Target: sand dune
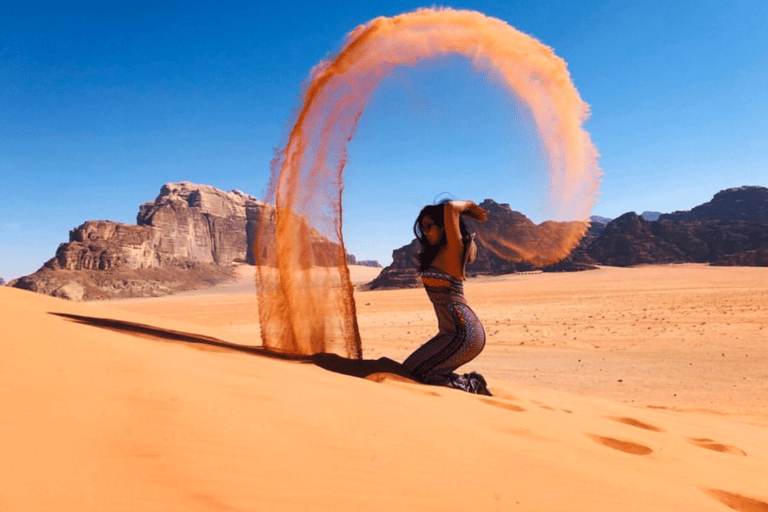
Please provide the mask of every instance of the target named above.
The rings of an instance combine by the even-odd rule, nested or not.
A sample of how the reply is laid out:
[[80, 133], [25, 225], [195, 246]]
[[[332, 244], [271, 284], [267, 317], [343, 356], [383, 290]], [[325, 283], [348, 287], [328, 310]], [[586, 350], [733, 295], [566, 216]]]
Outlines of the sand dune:
[[434, 321], [423, 290], [356, 293], [366, 362], [350, 363], [331, 357], [289, 359], [266, 354], [258, 348], [256, 298], [242, 285], [199, 294], [158, 299], [77, 304], [0, 286], [2, 338], [0, 345], [0, 443], [4, 464], [0, 465], [0, 510], [416, 510], [713, 510], [768, 511], [768, 319], [768, 270], [704, 267], [695, 265], [601, 270], [576, 274], [509, 276], [469, 281], [466, 292], [490, 334], [487, 350], [470, 366], [485, 373], [495, 397], [480, 397], [452, 390], [419, 385], [392, 374], [396, 366], [374, 361], [384, 355], [400, 361], [432, 332]]

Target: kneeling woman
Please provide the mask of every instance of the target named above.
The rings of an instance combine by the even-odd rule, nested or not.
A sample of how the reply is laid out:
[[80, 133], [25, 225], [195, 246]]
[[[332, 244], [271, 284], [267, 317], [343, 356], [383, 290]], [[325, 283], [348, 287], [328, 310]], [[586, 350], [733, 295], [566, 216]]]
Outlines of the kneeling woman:
[[403, 366], [418, 380], [426, 384], [441, 385], [464, 390], [473, 393], [490, 395], [484, 377], [474, 372], [462, 375], [454, 373], [456, 369], [475, 358], [485, 346], [485, 334], [482, 324], [467, 303], [463, 291], [466, 264], [474, 259], [476, 252], [473, 236], [468, 233], [461, 216], [465, 215], [481, 221], [486, 221], [486, 211], [470, 201], [454, 201], [426, 206], [420, 213], [414, 226], [414, 232], [421, 245], [422, 249], [417, 258], [423, 283], [437, 315], [439, 332], [404, 361]]

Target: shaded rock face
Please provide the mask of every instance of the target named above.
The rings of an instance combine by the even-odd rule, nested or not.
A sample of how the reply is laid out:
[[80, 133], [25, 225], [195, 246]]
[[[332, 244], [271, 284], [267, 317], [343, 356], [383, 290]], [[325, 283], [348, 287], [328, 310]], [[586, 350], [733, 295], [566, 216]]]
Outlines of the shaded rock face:
[[60, 245], [54, 258], [45, 263], [45, 267], [53, 269], [78, 270], [108, 270], [124, 267], [135, 269], [154, 267], [159, 265], [156, 250], [157, 233], [149, 226], [135, 226], [107, 221], [89, 221], [70, 231], [69, 242]]
[[764, 266], [768, 267], [768, 247], [763, 247], [759, 249], [747, 251], [740, 253], [734, 253], [718, 257], [718, 259], [713, 262], [713, 265], [724, 266]]
[[677, 247], [654, 235], [651, 229], [651, 223], [647, 221], [632, 211], [608, 223], [601, 235], [588, 246], [586, 254], [595, 261], [603, 264], [615, 266], [628, 266], [647, 263], [681, 261], [685, 256]]
[[45, 264], [46, 268], [73, 270], [98, 270], [160, 268], [174, 267], [187, 268], [192, 262], [228, 265], [237, 262], [253, 262], [253, 256], [250, 252], [260, 211], [268, 206], [240, 192], [223, 192], [212, 187], [184, 182], [164, 185], [155, 201], [141, 204], [136, 226], [109, 221], [88, 221], [69, 232], [69, 242], [60, 245], [54, 258]]
[[715, 194], [712, 200], [696, 207], [689, 211], [677, 211], [673, 213], [661, 215], [658, 220], [677, 221], [720, 221], [724, 222], [741, 221], [768, 224], [768, 188], [757, 186], [743, 186], [743, 187], [727, 189]]
[[38, 272], [15, 281], [13, 286], [52, 295], [77, 300], [115, 297], [160, 295], [194, 287], [195, 282], [211, 284], [227, 277], [226, 267], [237, 262], [255, 263], [253, 249], [259, 218], [273, 218], [272, 207], [238, 191], [224, 192], [213, 187], [183, 182], [163, 185], [156, 199], [140, 206], [136, 225], [105, 221], [88, 221], [70, 231], [69, 242], [60, 245], [54, 258], [45, 263]]
[[392, 255], [393, 261], [389, 266], [385, 267], [379, 275], [364, 288], [373, 290], [378, 289], [409, 288], [421, 286], [420, 277], [415, 259], [415, 257], [420, 250], [420, 244], [417, 239], [413, 239], [411, 243], [393, 251]]
[[681, 221], [677, 222], [660, 220], [653, 222], [646, 221], [634, 213], [627, 213], [608, 224], [603, 233], [588, 246], [585, 252], [593, 262], [613, 266], [629, 266], [641, 264], [687, 263], [704, 263], [752, 265], [764, 265], [762, 255], [768, 247], [768, 224], [743, 221]]
[[383, 266], [376, 260], [357, 260], [354, 254], [347, 254], [346, 261], [348, 265], [356, 265], [376, 268], [380, 268]]
[[[718, 265], [768, 266], [768, 189], [761, 187], [740, 187], [719, 192], [712, 200], [689, 211], [658, 215], [654, 212], [645, 212], [641, 216], [631, 211], [611, 221], [600, 217], [593, 217], [590, 228], [570, 255], [557, 264], [540, 267], [506, 262], [497, 258], [479, 244], [477, 260], [467, 267], [467, 275], [500, 274], [538, 269], [546, 272], [584, 270], [592, 268], [596, 265], [629, 266], [644, 264], [688, 263], [707, 263]], [[372, 289], [421, 286], [414, 257], [421, 248], [415, 238], [410, 244], [393, 252], [393, 263], [367, 286]], [[504, 230], [517, 236], [538, 236], [533, 223], [520, 213], [510, 210], [508, 205], [487, 200], [480, 205], [489, 210], [489, 222], [481, 223], [469, 220], [467, 224], [471, 231], [479, 232], [484, 229]]]
[[248, 260], [248, 249], [252, 244], [255, 230], [253, 225], [249, 230], [249, 223], [256, 224], [261, 209], [267, 205], [239, 191], [224, 192], [213, 187], [182, 182], [163, 185], [157, 199], [141, 205], [137, 217], [137, 226], [152, 226], [158, 234], [155, 241], [158, 258], [167, 262], [175, 260], [191, 260], [222, 265]]
[[639, 216], [633, 212], [625, 214], [609, 223], [592, 241], [583, 240], [572, 256], [575, 260], [614, 266], [628, 266], [640, 264], [685, 263], [707, 263], [719, 265], [735, 265], [768, 266], [766, 255], [768, 251], [768, 187], [746, 186], [717, 192], [712, 200], [690, 210], [660, 215], [657, 221], [648, 221], [649, 215]]
[[147, 268], [135, 270], [126, 268], [107, 270], [79, 270], [75, 271], [45, 267], [30, 275], [19, 278], [13, 282], [13, 287], [71, 300], [95, 300], [117, 298], [154, 297], [215, 284], [231, 277], [228, 268], [210, 264], [197, 264], [190, 262], [188, 268], [165, 269], [161, 268]]
[[[488, 221], [480, 222], [468, 218], [464, 219], [469, 231], [480, 234], [485, 233], [497, 234], [502, 233], [511, 233], [525, 242], [557, 233], [557, 226], [565, 223], [548, 222], [537, 225], [521, 213], [511, 210], [508, 204], [497, 203], [489, 198], [479, 205], [488, 211]], [[479, 235], [476, 239], [477, 247], [477, 255], [474, 261], [467, 265], [466, 273], [469, 277], [481, 275], [497, 275], [541, 269], [554, 271], [594, 269], [586, 260], [567, 259], [557, 264], [545, 267], [523, 262], [511, 262], [501, 258], [483, 242]], [[384, 289], [422, 286], [415, 258], [421, 249], [420, 243], [414, 238], [410, 244], [392, 252], [393, 262], [387, 267], [365, 288], [369, 289]]]

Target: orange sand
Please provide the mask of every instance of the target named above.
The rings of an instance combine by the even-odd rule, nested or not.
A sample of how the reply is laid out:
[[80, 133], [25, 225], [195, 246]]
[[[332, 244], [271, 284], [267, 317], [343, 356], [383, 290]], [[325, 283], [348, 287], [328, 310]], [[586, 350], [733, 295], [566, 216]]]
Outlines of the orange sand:
[[[470, 367], [485, 374], [495, 395], [490, 399], [377, 374], [365, 380], [326, 370], [316, 365], [216, 347], [213, 339], [250, 344], [258, 341], [256, 302], [246, 267], [243, 282], [224, 285], [218, 290], [159, 299], [77, 304], [0, 286], [0, 452], [0, 511], [209, 510], [475, 510], [768, 511], [768, 269], [686, 266], [604, 269], [586, 273], [525, 275], [478, 279], [467, 282], [467, 295], [490, 334], [487, 350]], [[434, 319], [423, 290], [355, 292], [365, 360], [387, 355], [399, 361], [434, 331]], [[353, 269], [353, 281], [365, 280], [366, 269]], [[50, 313], [79, 315], [79, 321]]]

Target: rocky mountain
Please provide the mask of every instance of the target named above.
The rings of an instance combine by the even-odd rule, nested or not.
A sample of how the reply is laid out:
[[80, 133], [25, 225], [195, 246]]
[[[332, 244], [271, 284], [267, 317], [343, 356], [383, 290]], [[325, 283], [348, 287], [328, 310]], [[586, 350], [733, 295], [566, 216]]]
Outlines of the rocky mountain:
[[673, 213], [661, 215], [658, 220], [663, 221], [719, 221], [723, 222], [742, 221], [764, 224], [768, 224], [768, 188], [757, 186], [745, 186], [737, 188], [726, 189], [715, 194], [712, 200], [696, 207], [689, 211], [677, 211]]
[[[136, 225], [105, 221], [88, 221], [70, 231], [68, 242], [60, 245], [55, 256], [34, 274], [12, 281], [9, 285], [55, 296], [78, 300], [162, 295], [228, 279], [233, 263], [255, 263], [254, 242], [260, 218], [270, 223], [274, 217], [274, 208], [240, 191], [224, 192], [213, 187], [183, 182], [163, 185], [157, 198], [140, 206]], [[660, 215], [657, 220], [648, 220], [652, 215], [628, 213], [612, 220], [593, 218], [589, 230], [568, 257], [554, 265], [509, 262], [501, 257], [484, 239], [493, 240], [493, 234], [512, 233], [515, 240], [545, 242], [553, 240], [568, 227], [568, 223], [548, 222], [537, 225], [508, 206], [488, 199], [480, 205], [489, 211], [489, 222], [480, 223], [468, 219], [468, 228], [478, 234], [478, 256], [467, 268], [468, 275], [493, 275], [532, 270], [555, 271], [585, 270], [598, 265], [627, 266], [645, 264], [693, 262], [719, 265], [747, 265], [768, 266], [768, 189], [761, 187], [741, 187], [718, 192], [712, 200], [689, 211]], [[410, 244], [393, 251], [393, 260], [368, 287], [372, 289], [420, 286], [414, 258], [419, 248], [415, 238]], [[322, 264], [322, 256], [329, 242], [316, 233], [311, 233], [316, 254], [310, 256], [314, 264]], [[359, 262], [350, 254], [347, 262], [378, 266], [374, 261]], [[260, 251], [272, 245], [266, 240]], [[269, 263], [270, 254], [261, 255]]]
[[690, 210], [660, 215], [657, 221], [649, 221], [633, 213], [627, 213], [609, 223], [599, 237], [591, 242], [584, 252], [592, 262], [614, 266], [629, 266], [639, 264], [677, 263], [692, 262], [719, 265], [737, 265], [768, 266], [768, 189], [763, 187], [747, 186], [717, 192], [712, 200]]
[[[751, 186], [725, 190], [716, 194], [712, 200], [687, 212], [655, 215], [658, 212], [645, 212], [640, 216], [632, 211], [612, 220], [592, 216], [589, 230], [569, 256], [557, 264], [546, 266], [517, 264], [494, 260], [492, 254], [479, 244], [477, 261], [467, 267], [468, 275], [501, 274], [535, 269], [545, 271], [565, 271], [589, 269], [597, 265], [620, 266], [691, 262], [718, 265], [735, 265], [768, 266], [768, 188]], [[414, 258], [420, 247], [415, 238], [411, 243], [393, 252], [393, 262], [368, 286], [373, 289], [420, 286]], [[477, 232], [489, 228], [493, 230], [502, 228], [508, 232], [517, 232], [536, 236], [530, 228], [533, 223], [521, 214], [487, 199], [482, 206], [490, 210], [488, 223], [473, 223], [471, 229]]]
[[380, 268], [383, 266], [376, 260], [357, 260], [354, 254], [347, 254], [346, 261], [348, 265], [354, 265], [370, 267], [375, 268]]
[[[476, 241], [478, 250], [475, 261], [468, 265], [466, 271], [468, 276], [489, 275], [496, 275], [543, 269], [554, 271], [571, 270], [581, 270], [593, 268], [584, 258], [579, 260], [567, 259], [555, 265], [543, 266], [518, 261], [506, 261], [484, 240], [493, 240], [495, 235], [512, 233], [512, 237], [525, 243], [534, 240], [545, 240], [553, 238], [570, 223], [548, 222], [537, 225], [521, 213], [510, 209], [509, 204], [497, 203], [491, 199], [487, 199], [479, 205], [488, 211], [488, 221], [478, 222], [471, 219], [465, 219], [468, 229], [478, 234]], [[380, 273], [372, 282], [367, 285], [367, 289], [383, 289], [421, 286], [414, 257], [420, 249], [420, 243], [414, 238], [410, 244], [395, 250], [392, 254], [393, 262]], [[587, 237], [594, 237], [605, 225], [593, 222], [593, 228], [588, 232]]]
[[223, 280], [229, 276], [229, 266], [238, 262], [253, 262], [252, 246], [258, 220], [263, 210], [273, 208], [240, 191], [225, 192], [209, 186], [184, 182], [164, 184], [156, 200], [140, 205], [136, 226], [109, 221], [88, 221], [70, 231], [68, 242], [60, 245], [55, 256], [34, 274], [20, 278], [12, 284], [16, 287], [76, 300], [161, 295]]
[[632, 212], [625, 214], [608, 224], [602, 234], [587, 247], [585, 252], [593, 261], [603, 265], [618, 266], [630, 266], [640, 264], [678, 263], [709, 263], [719, 265], [763, 265], [768, 248], [768, 224], [743, 221], [670, 221], [662, 220], [650, 222]]
[[640, 215], [644, 220], [649, 221], [655, 221], [659, 219], [659, 218], [662, 214], [661, 212], [649, 211], [645, 211]]
[[[260, 222], [274, 223], [274, 207], [240, 191], [225, 192], [211, 186], [182, 182], [163, 185], [158, 196], [152, 201], [140, 205], [136, 225], [107, 221], [87, 221], [69, 232], [69, 241], [60, 245], [54, 257], [35, 273], [15, 280], [12, 286], [37, 292], [74, 300], [89, 300], [120, 297], [139, 297], [165, 295], [177, 291], [215, 284], [230, 277], [232, 265], [239, 263], [255, 264], [256, 256], [254, 252], [257, 230]], [[313, 254], [307, 256], [309, 264], [325, 264], [329, 241], [310, 228], [308, 232], [313, 246]], [[274, 257], [266, 251], [273, 246], [269, 238], [274, 235], [274, 226], [268, 225], [261, 243], [263, 261], [269, 264]], [[378, 262], [362, 262], [376, 267]]]

